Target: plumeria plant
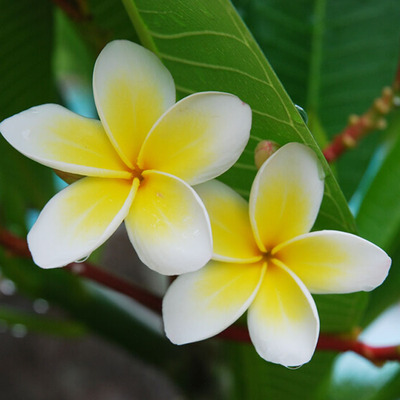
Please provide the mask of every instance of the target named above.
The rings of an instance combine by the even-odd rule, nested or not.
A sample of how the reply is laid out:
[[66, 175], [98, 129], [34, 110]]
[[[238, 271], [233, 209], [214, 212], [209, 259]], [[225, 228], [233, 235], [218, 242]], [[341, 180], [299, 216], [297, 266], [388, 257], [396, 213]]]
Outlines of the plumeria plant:
[[[280, 398], [348, 400], [358, 393], [359, 400], [397, 399], [396, 377], [400, 377], [400, 332], [392, 343], [370, 345], [367, 327], [390, 307], [398, 307], [400, 205], [400, 136], [400, 69], [397, 65], [400, 6], [388, 0], [366, 6], [350, 0], [344, 11], [331, 0], [316, 5], [252, 0], [181, 1], [137, 0], [58, 0], [44, 4], [16, 19], [23, 1], [1, 3], [5, 27], [0, 54], [6, 62], [0, 75], [0, 147], [0, 279], [14, 280], [20, 294], [41, 298], [70, 312], [71, 321], [57, 321], [0, 305], [0, 320], [51, 333], [71, 331], [70, 325], [90, 328], [166, 374], [190, 398], [201, 398], [197, 388], [186, 383], [198, 375], [191, 360], [196, 353], [196, 367], [208, 371], [207, 398], [246, 399]], [[338, 371], [356, 371], [358, 362], [368, 363], [380, 379], [340, 378]], [[133, 249], [146, 269], [147, 282], [133, 283], [135, 272], [143, 266], [128, 253]], [[129, 265], [128, 276], [122, 276], [117, 265], [109, 266], [109, 254]], [[346, 361], [340, 354], [349, 350], [362, 357]], [[151, 317], [137, 303], [156, 314], [157, 328], [149, 322]], [[115, 250], [116, 242], [126, 239], [130, 249]], [[152, 284], [161, 280], [166, 286], [155, 294]], [[394, 360], [390, 374], [379, 366]], [[380, 40], [367, 41], [365, 29]]]

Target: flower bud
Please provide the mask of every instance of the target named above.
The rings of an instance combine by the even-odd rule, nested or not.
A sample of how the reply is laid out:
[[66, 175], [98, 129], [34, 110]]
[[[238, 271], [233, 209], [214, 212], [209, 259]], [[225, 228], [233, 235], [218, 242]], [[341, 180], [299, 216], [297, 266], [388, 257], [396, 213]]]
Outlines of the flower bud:
[[264, 140], [259, 142], [255, 149], [254, 158], [255, 164], [258, 170], [261, 166], [272, 154], [278, 150], [280, 146], [275, 142], [267, 140]]

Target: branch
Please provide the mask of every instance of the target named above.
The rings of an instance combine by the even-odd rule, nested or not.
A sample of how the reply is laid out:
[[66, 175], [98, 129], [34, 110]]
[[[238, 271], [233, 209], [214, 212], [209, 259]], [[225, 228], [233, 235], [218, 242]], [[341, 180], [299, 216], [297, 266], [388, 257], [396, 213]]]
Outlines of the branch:
[[392, 86], [384, 88], [380, 97], [374, 100], [373, 105], [361, 116], [354, 115], [350, 116], [348, 126], [341, 132], [334, 137], [332, 142], [323, 150], [323, 154], [329, 163], [333, 162], [343, 153], [348, 149], [354, 148], [361, 139], [369, 133], [377, 129], [382, 130], [386, 128], [387, 124], [385, 117], [395, 106], [399, 106], [397, 99], [400, 89], [400, 62], [399, 62], [394, 80]]
[[[74, 262], [64, 267], [74, 274], [91, 280], [101, 284], [118, 292], [124, 294], [133, 299], [146, 306], [150, 309], [158, 313], [161, 313], [161, 299], [158, 297], [139, 287], [88, 262], [78, 263]], [[22, 239], [3, 229], [0, 229], [0, 245], [4, 247], [12, 256], [18, 256], [24, 258], [31, 258], [31, 254], [28, 247], [26, 240]]]
[[[131, 298], [159, 314], [161, 314], [162, 299], [139, 287], [88, 262], [83, 263], [72, 263], [64, 267], [72, 273], [91, 280], [114, 290]], [[317, 346], [318, 350], [341, 352], [352, 351], [377, 364], [389, 360], [393, 360], [400, 361], [400, 346], [374, 347], [358, 341], [351, 336], [320, 334], [319, 340]], [[26, 241], [3, 229], [0, 229], [0, 245], [12, 256], [27, 258], [32, 258]], [[232, 325], [218, 335], [219, 338], [238, 342], [248, 343], [251, 341], [247, 328], [239, 325]]]
[[348, 126], [341, 132], [335, 136], [331, 144], [326, 147], [322, 152], [329, 163], [334, 161], [348, 149], [354, 148], [361, 139], [369, 133], [377, 129], [382, 130], [386, 129], [387, 123], [385, 117], [392, 109], [394, 105], [394, 89], [387, 87], [382, 90], [382, 97], [377, 98], [367, 112], [360, 116], [354, 115], [350, 116]]

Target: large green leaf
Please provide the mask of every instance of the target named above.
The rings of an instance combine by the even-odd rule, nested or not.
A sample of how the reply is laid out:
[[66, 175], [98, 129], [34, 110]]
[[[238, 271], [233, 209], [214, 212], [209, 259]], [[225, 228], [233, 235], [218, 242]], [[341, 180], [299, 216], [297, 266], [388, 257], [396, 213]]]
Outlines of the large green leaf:
[[[356, 218], [360, 233], [364, 237], [380, 246], [388, 251], [394, 247], [399, 243], [400, 217], [400, 204], [399, 200], [400, 196], [400, 139], [399, 135], [400, 127], [400, 112], [397, 111], [391, 119], [387, 134], [388, 138], [385, 148], [385, 154], [384, 159], [365, 193]], [[381, 149], [380, 154], [384, 153]]]
[[[398, 21], [400, 13], [400, 2], [392, 0], [305, 0], [290, 2], [276, 0], [236, 0], [234, 1], [278, 75], [295, 102], [305, 108], [309, 115], [311, 129], [318, 139], [321, 146], [325, 144], [324, 132], [330, 137], [343, 129], [350, 114], [361, 114], [371, 105], [374, 98], [380, 95], [381, 88], [392, 83], [398, 59], [398, 45], [400, 37], [400, 25]], [[370, 140], [356, 151], [348, 153], [338, 162], [338, 169], [341, 186], [348, 197], [353, 193], [367, 165], [377, 140]]]
[[321, 211], [321, 225], [349, 231], [354, 230], [353, 220], [343, 196], [315, 141], [258, 46], [229, 1], [225, 0], [208, 1], [200, 3], [189, 0], [166, 2], [161, 0], [145, 1], [123, 0], [124, 3], [142, 42], [159, 56], [171, 72], [175, 80], [178, 91], [181, 96], [200, 91], [216, 90], [234, 93], [250, 105], [253, 111], [253, 123], [250, 141], [243, 155], [236, 165], [221, 178], [242, 194], [248, 194], [252, 182], [256, 172], [253, 159], [254, 148], [260, 140], [267, 139], [274, 140], [281, 144], [293, 141], [303, 142], [312, 147], [318, 154], [326, 172], [326, 195]]
[[383, 156], [383, 160], [374, 160], [374, 163], [379, 163], [378, 170], [370, 182], [362, 200], [357, 217], [357, 222], [359, 226], [361, 235], [379, 245], [391, 254], [393, 261], [388, 279], [381, 286], [371, 293], [369, 305], [363, 323], [368, 323], [387, 307], [394, 302], [399, 300], [400, 296], [398, 288], [400, 281], [400, 242], [399, 238], [400, 228], [400, 188], [399, 184], [400, 178], [400, 139], [398, 134], [400, 127], [400, 112], [396, 112], [390, 122], [386, 146], [380, 152]]
[[[315, 141], [258, 46], [228, 0], [197, 2], [185, 0], [173, 2], [166, 2], [159, 0], [123, 0], [141, 41], [161, 58], [174, 77], [180, 97], [197, 91], [216, 90], [234, 93], [251, 106], [253, 111], [253, 124], [250, 141], [243, 155], [235, 166], [221, 179], [246, 196], [256, 172], [253, 160], [254, 148], [260, 140], [267, 139], [274, 140], [281, 144], [292, 141], [305, 142], [318, 153], [326, 173], [326, 187], [324, 200], [317, 227], [354, 231], [353, 219], [341, 192]], [[289, 398], [298, 391], [307, 368], [288, 374], [281, 368], [258, 359], [251, 347], [246, 346], [243, 354], [232, 346], [232, 355], [240, 366], [250, 356], [252, 361], [246, 364], [246, 371], [242, 367], [235, 379], [242, 377], [237, 389], [240, 398], [264, 398], [273, 388], [278, 392], [284, 388], [283, 382], [290, 379], [290, 389], [281, 399]], [[347, 296], [319, 296], [318, 301], [323, 329], [339, 331], [347, 331], [356, 325], [365, 304], [365, 296], [356, 294]], [[306, 379], [313, 376], [310, 386], [315, 394], [322, 378], [330, 368], [332, 357], [317, 356], [311, 367], [312, 371]]]
[[[170, 3], [157, 0], [123, 0], [128, 12], [142, 42], [160, 56], [173, 75], [179, 92], [183, 95], [197, 91], [216, 90], [232, 92], [251, 105], [253, 112], [253, 124], [249, 143], [243, 155], [236, 165], [221, 178], [242, 194], [247, 194], [256, 172], [253, 159], [254, 146], [262, 139], [274, 140], [282, 144], [291, 141], [300, 141], [308, 144], [318, 153], [326, 171], [326, 190], [317, 226], [351, 231], [354, 229], [353, 220], [340, 190], [317, 145], [258, 46], [228, 0], [198, 3], [188, 0]], [[319, 299], [321, 307], [327, 314], [335, 317], [327, 327], [335, 326], [336, 330], [349, 330], [356, 322], [355, 315], [359, 315], [360, 304], [359, 295], [349, 295], [345, 306], [340, 298], [332, 296]]]

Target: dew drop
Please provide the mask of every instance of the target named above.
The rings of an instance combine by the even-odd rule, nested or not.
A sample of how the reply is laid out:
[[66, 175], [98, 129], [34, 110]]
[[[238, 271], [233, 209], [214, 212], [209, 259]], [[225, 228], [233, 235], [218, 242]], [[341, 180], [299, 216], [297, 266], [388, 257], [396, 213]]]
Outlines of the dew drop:
[[302, 367], [302, 365], [297, 365], [299, 366], [286, 366], [287, 369], [292, 370], [296, 370]]
[[75, 261], [75, 263], [84, 263], [89, 258], [90, 254], [80, 259]]
[[295, 106], [297, 110], [302, 118], [305, 124], [309, 123], [308, 122], [308, 116], [305, 110], [301, 107], [295, 104]]
[[13, 325], [11, 329], [11, 334], [16, 338], [22, 338], [26, 336], [27, 334], [27, 329], [25, 325], [19, 323], [14, 325]]
[[14, 294], [15, 294], [16, 288], [14, 282], [8, 279], [4, 279], [0, 281], [0, 291], [3, 295], [10, 296]]
[[39, 314], [43, 314], [47, 312], [49, 309], [49, 303], [44, 299], [38, 298], [40, 299], [36, 299], [33, 303], [33, 308], [35, 312]]

